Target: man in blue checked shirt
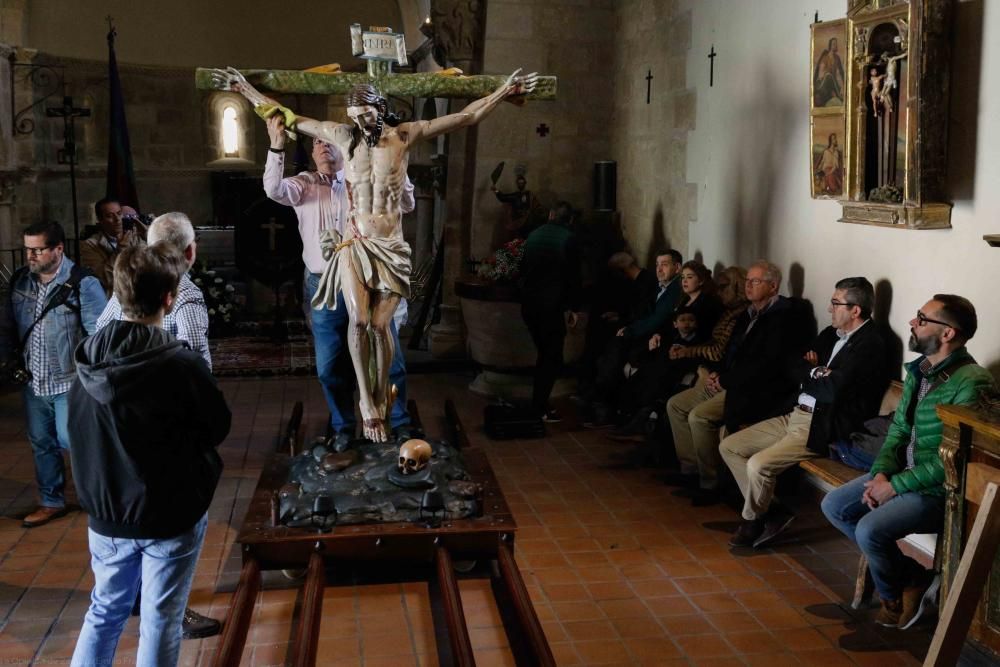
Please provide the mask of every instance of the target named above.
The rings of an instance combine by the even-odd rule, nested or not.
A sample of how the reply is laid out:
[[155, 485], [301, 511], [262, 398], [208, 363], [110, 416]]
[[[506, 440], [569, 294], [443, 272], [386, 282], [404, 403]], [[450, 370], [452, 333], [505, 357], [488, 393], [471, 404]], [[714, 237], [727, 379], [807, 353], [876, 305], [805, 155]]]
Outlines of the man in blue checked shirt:
[[33, 450], [40, 501], [39, 507], [23, 519], [23, 527], [30, 528], [43, 525], [66, 514], [65, 491], [65, 466], [62, 450], [69, 450], [66, 395], [77, 373], [73, 352], [83, 338], [95, 332], [97, 316], [105, 305], [105, 294], [98, 279], [64, 255], [65, 232], [57, 222], [37, 222], [24, 231], [24, 248], [26, 264], [12, 274], [7, 305], [0, 310], [0, 356], [6, 367], [23, 363], [18, 383], [24, 384], [23, 395], [27, 422], [27, 434]]
[[[201, 355], [211, 371], [212, 364], [207, 335], [209, 323], [207, 308], [202, 291], [185, 272], [181, 279], [174, 307], [164, 318], [163, 329], [189, 345], [193, 351]], [[197, 244], [192, 223], [184, 213], [172, 212], [157, 217], [150, 226], [147, 233], [147, 241], [150, 246], [163, 240], [182, 252], [189, 268], [194, 264], [197, 254]], [[116, 296], [112, 295], [97, 322], [97, 330], [101, 329], [111, 322], [123, 319], [121, 306]]]

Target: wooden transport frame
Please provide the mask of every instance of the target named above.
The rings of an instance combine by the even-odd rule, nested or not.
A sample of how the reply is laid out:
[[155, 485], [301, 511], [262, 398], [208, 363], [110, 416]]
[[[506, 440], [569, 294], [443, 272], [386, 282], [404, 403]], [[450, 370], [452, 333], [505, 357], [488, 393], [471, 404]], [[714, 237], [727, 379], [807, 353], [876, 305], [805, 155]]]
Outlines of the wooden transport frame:
[[[233, 603], [212, 663], [217, 667], [239, 666], [264, 570], [306, 569], [300, 615], [295, 631], [290, 662], [297, 667], [315, 666], [327, 568], [376, 561], [433, 565], [434, 582], [442, 604], [449, 645], [439, 648], [439, 655], [462, 667], [476, 665], [452, 561], [491, 561], [493, 590], [518, 665], [556, 665], [514, 558], [514, 540], [517, 527], [484, 452], [475, 448], [467, 449], [468, 441], [451, 400], [445, 402], [445, 417], [450, 426], [454, 447], [463, 448], [462, 455], [473, 481], [482, 485], [483, 513], [482, 517], [444, 521], [438, 529], [412, 523], [367, 524], [336, 526], [329, 532], [273, 525], [271, 513], [272, 494], [287, 482], [290, 456], [283, 452], [274, 454], [262, 472], [237, 539], [242, 548], [243, 567], [233, 598]], [[293, 451], [298, 435], [301, 405], [297, 403], [285, 437]], [[415, 422], [420, 423], [415, 404], [408, 406]]]

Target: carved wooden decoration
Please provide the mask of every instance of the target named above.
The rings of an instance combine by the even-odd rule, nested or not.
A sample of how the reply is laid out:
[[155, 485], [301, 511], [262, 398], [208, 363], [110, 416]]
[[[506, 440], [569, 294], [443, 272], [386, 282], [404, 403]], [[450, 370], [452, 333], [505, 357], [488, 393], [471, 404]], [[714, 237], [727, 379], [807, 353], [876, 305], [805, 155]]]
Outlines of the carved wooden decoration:
[[[844, 179], [842, 195], [831, 192], [837, 181], [829, 176], [821, 181], [826, 190], [816, 188], [818, 170], [814, 166], [813, 195], [839, 198], [844, 211], [841, 221], [913, 229], [950, 228], [951, 205], [945, 199], [950, 33], [953, 0], [848, 0], [846, 38], [840, 51], [848, 51], [844, 64], [846, 71], [846, 144], [843, 148]], [[812, 144], [817, 142], [816, 76], [814, 71], [812, 91], [814, 99]], [[814, 38], [821, 32], [814, 27], [813, 67], [823, 47]]]

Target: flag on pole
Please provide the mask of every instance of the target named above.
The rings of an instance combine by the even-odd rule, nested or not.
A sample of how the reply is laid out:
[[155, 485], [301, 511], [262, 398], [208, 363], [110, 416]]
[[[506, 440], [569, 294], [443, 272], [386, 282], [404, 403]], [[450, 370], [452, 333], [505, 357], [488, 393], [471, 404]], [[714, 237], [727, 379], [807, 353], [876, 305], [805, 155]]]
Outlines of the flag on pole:
[[130, 206], [141, 211], [138, 199], [129, 139], [122, 88], [117, 66], [115, 47], [116, 30], [111, 25], [107, 38], [109, 49], [109, 75], [110, 93], [109, 114], [110, 122], [106, 196], [117, 199], [121, 204]]

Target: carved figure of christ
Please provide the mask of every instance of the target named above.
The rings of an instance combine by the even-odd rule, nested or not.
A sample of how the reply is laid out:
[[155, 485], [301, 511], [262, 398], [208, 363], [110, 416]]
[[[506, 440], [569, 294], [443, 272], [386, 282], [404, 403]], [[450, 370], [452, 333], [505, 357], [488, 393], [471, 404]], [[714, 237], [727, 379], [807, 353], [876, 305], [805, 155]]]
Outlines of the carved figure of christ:
[[283, 113], [291, 129], [336, 145], [345, 158], [345, 177], [351, 209], [344, 239], [329, 235], [322, 240], [328, 263], [312, 306], [335, 308], [337, 291], [342, 291], [350, 320], [348, 343], [359, 388], [364, 437], [380, 443], [389, 440], [388, 414], [393, 400], [393, 389], [387, 382], [394, 351], [389, 325], [400, 298], [408, 295], [409, 248], [403, 240], [399, 202], [405, 178], [410, 147], [421, 141], [481, 122], [505, 98], [533, 91], [537, 75], [519, 76], [519, 69], [491, 94], [468, 104], [462, 111], [427, 121], [402, 122], [393, 127], [387, 126], [387, 103], [370, 84], [357, 84], [347, 95], [347, 113], [353, 125], [296, 116], [256, 90], [236, 69], [213, 70], [216, 87], [241, 93], [256, 107], [270, 107], [268, 115]]

